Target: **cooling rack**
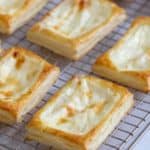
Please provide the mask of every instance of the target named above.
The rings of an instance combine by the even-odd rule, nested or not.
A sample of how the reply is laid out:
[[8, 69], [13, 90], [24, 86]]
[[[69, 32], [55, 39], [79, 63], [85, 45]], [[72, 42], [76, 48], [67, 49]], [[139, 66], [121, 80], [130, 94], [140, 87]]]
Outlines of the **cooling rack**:
[[[25, 131], [25, 126], [27, 122], [31, 119], [33, 115], [38, 109], [44, 105], [51, 95], [55, 93], [60, 87], [64, 85], [67, 80], [71, 78], [75, 74], [91, 74], [91, 66], [95, 60], [97, 56], [98, 56], [106, 50], [110, 48], [117, 40], [121, 38], [130, 25], [133, 19], [137, 16], [142, 15], [146, 15], [150, 16], [150, 0], [129, 0], [131, 1], [123, 0], [118, 1], [119, 5], [120, 5], [126, 9], [129, 17], [124, 23], [120, 25], [110, 34], [103, 40], [97, 44], [95, 48], [82, 59], [76, 62], [73, 62], [62, 57], [54, 54], [48, 50], [38, 46], [26, 40], [26, 33], [30, 27], [42, 17], [48, 10], [52, 9], [55, 5], [62, 0], [50, 0], [49, 2], [38, 15], [17, 31], [13, 35], [9, 36], [0, 35], [0, 37], [2, 40], [2, 48], [6, 49], [14, 45], [20, 45], [23, 47], [30, 49], [38, 54], [44, 58], [48, 61], [59, 66], [62, 71], [61, 75], [58, 80], [45, 96], [40, 104], [25, 116], [25, 118], [21, 124], [16, 124], [12, 126], [0, 124], [0, 150], [52, 150], [52, 147], [48, 147], [36, 142], [29, 142], [24, 139]], [[143, 93], [136, 90], [130, 89], [134, 93], [135, 97], [135, 104], [133, 108], [129, 114], [125, 117], [106, 140], [98, 150], [127, 150], [131, 148], [136, 142], [138, 138], [150, 125], [150, 94]]]

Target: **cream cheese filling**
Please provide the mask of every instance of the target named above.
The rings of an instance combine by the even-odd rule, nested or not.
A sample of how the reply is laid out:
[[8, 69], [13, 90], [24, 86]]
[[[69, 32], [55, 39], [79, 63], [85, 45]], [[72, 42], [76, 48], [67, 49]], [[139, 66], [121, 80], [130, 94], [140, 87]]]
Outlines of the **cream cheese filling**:
[[59, 34], [61, 34], [68, 37], [75, 38], [80, 36], [90, 31], [99, 25], [103, 24], [112, 14], [112, 7], [109, 3], [102, 0], [89, 0], [89, 2], [85, 7], [81, 8], [80, 4], [73, 0], [65, 0], [65, 1], [53, 11], [50, 14], [41, 24], [40, 22], [40, 26], [43, 28], [45, 28], [51, 30]]
[[150, 70], [150, 25], [140, 25], [131, 33], [123, 40], [123, 44], [120, 45], [117, 49], [113, 50], [112, 51], [110, 54], [110, 59], [117, 68], [122, 71], [139, 71]]
[[30, 58], [29, 56], [21, 56], [20, 54], [19, 58], [15, 58], [12, 56], [8, 57], [0, 62], [0, 101], [15, 101], [22, 96], [22, 95], [27, 93], [29, 89], [34, 85], [37, 80], [43, 68], [44, 64], [41, 62], [40, 62], [34, 58]]
[[73, 81], [70, 85], [66, 87], [62, 90], [60, 95], [56, 98], [55, 102], [51, 105], [42, 113], [40, 117], [43, 122], [43, 123], [52, 128], [75, 134], [84, 134], [88, 132], [96, 126], [114, 107], [116, 103], [120, 99], [122, 95], [119, 93], [117, 93], [112, 89], [103, 84], [99, 85], [99, 83], [93, 82], [83, 78], [81, 80], [77, 81]]

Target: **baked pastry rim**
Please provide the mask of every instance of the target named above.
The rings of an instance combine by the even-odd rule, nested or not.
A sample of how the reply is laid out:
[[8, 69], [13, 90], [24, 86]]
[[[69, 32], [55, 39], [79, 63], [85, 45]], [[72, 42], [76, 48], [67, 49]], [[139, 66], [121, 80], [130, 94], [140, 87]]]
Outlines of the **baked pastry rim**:
[[[57, 137], [63, 138], [67, 140], [68, 141], [72, 142], [76, 144], [83, 145], [81, 146], [85, 147], [90, 143], [90, 139], [95, 135], [96, 135], [97, 131], [101, 130], [103, 127], [103, 125], [111, 115], [111, 113], [115, 112], [124, 102], [127, 98], [129, 98], [133, 99], [133, 95], [125, 88], [121, 86], [115, 84], [111, 82], [104, 80], [106, 84], [110, 86], [112, 89], [112, 87], [116, 89], [116, 91], [118, 91], [122, 94], [121, 99], [122, 100], [118, 100], [118, 101], [115, 105], [111, 112], [105, 116], [105, 118], [95, 127], [87, 133], [82, 135], [80, 135], [64, 132], [66, 131], [61, 131], [57, 129], [52, 128], [48, 126], [40, 119], [40, 115], [45, 111], [48, 106], [54, 104], [52, 103], [56, 100], [56, 96], [57, 97], [61, 94], [62, 88], [66, 88], [65, 87], [70, 85], [71, 82], [74, 78], [78, 78], [78, 76], [76, 76], [71, 80], [70, 79], [64, 87], [63, 87], [57, 92], [54, 95], [51, 99], [51, 101], [48, 101], [48, 103], [34, 115], [33, 119], [30, 121], [26, 128], [31, 130], [34, 129], [35, 129], [44, 133], [55, 135], [57, 135]], [[92, 80], [97, 78], [90, 76], [86, 76], [87, 79], [88, 77], [91, 81]], [[99, 80], [98, 78], [97, 80]], [[29, 139], [30, 141], [30, 138]]]

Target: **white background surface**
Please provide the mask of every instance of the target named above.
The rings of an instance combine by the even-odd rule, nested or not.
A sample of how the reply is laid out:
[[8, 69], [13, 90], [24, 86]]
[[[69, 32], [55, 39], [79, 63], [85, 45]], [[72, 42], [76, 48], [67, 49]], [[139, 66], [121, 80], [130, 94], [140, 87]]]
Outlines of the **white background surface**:
[[133, 149], [134, 150], [150, 150], [150, 129], [143, 135], [145, 136], [142, 136]]

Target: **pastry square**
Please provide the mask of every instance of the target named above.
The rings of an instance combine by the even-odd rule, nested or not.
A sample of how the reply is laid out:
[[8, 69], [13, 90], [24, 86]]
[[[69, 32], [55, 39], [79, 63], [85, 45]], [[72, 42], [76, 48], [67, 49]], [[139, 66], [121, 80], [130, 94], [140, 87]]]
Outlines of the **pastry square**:
[[43, 108], [37, 112], [27, 126], [27, 139], [31, 140], [35, 140], [48, 145], [53, 145], [54, 149], [63, 150], [96, 150], [98, 147], [106, 138], [112, 131], [122, 118], [130, 109], [133, 105], [133, 95], [125, 88], [104, 80], [91, 76], [80, 75], [75, 77], [68, 82], [63, 88], [59, 90]]
[[133, 23], [128, 31], [122, 39], [108, 51], [98, 58], [93, 67], [93, 71], [99, 75], [128, 86], [139, 90], [146, 91], [144, 92], [150, 91], [150, 17], [138, 17]]
[[91, 49], [93, 48], [96, 43], [102, 39], [109, 33], [119, 24], [123, 21], [126, 17], [125, 11], [114, 3], [107, 0], [64, 0], [55, 8], [51, 11], [38, 23], [33, 26], [29, 31], [27, 36], [29, 40], [33, 42], [49, 49], [56, 53], [74, 60], [77, 60], [87, 53]]
[[1, 33], [10, 34], [14, 32], [14, 31], [20, 27], [30, 19], [38, 12], [39, 12], [44, 5], [45, 5], [48, 0], [0, 0], [0, 31]]
[[50, 64], [32, 52], [19, 47], [15, 47], [6, 51], [0, 58], [0, 121], [6, 123], [11, 124], [17, 122], [21, 122], [24, 115], [28, 112], [35, 106], [38, 104], [46, 92], [54, 82], [57, 78], [59, 73], [59, 69], [56, 67]]

